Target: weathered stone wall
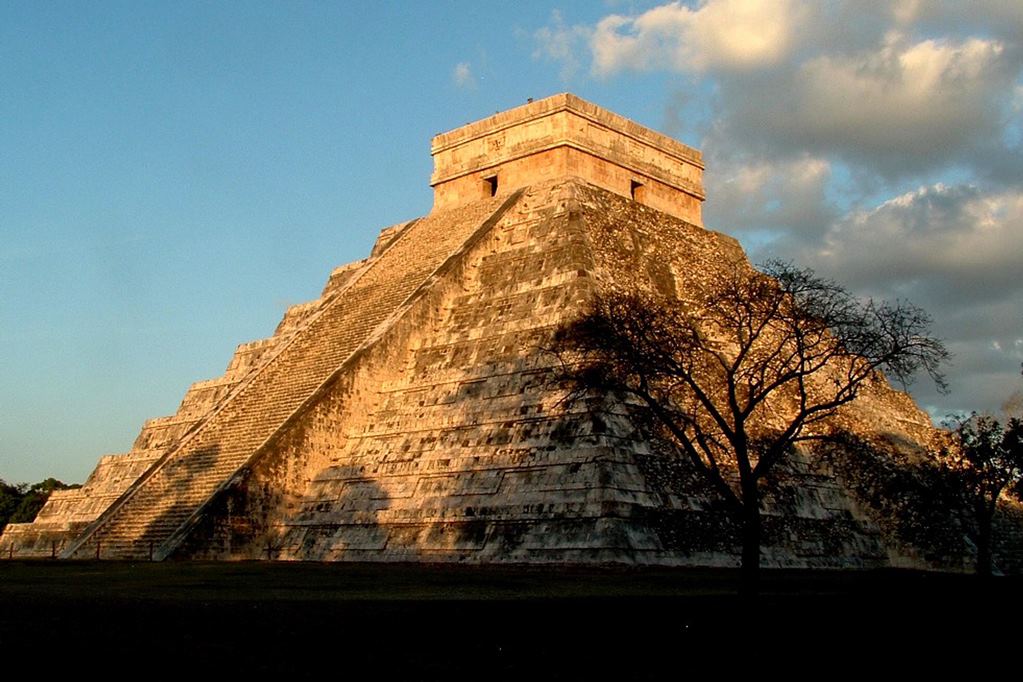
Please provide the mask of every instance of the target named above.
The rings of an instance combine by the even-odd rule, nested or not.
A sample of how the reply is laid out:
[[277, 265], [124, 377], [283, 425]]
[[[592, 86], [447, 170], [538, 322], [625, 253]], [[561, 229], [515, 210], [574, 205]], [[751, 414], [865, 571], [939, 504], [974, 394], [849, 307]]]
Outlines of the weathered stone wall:
[[[158, 556], [169, 548], [174, 534], [186, 525], [208, 498], [257, 452], [369, 337], [381, 324], [385, 324], [405, 299], [425, 283], [430, 274], [501, 205], [494, 199], [454, 213], [432, 215], [409, 227], [316, 312], [304, 318], [300, 328], [278, 344], [272, 355], [233, 390], [216, 408], [168, 450], [159, 463], [67, 550], [69, 556], [93, 556], [93, 545], [101, 545], [103, 556], [124, 558]], [[434, 223], [443, 223], [443, 231], [430, 229]]]
[[32, 523], [10, 524], [5, 528], [0, 544], [0, 552], [5, 557], [17, 558], [48, 557], [59, 555], [69, 542], [133, 484], [160, 456], [161, 450], [134, 450], [128, 453], [103, 456], [81, 489], [54, 490]]
[[[81, 489], [54, 492], [33, 523], [9, 525], [0, 539], [0, 551], [6, 556], [47, 556], [60, 551], [113, 504], [171, 448], [194, 429], [233, 393], [243, 381], [262, 365], [327, 303], [344, 290], [346, 285], [365, 268], [370, 259], [366, 259], [340, 266], [333, 270], [319, 299], [289, 307], [272, 337], [240, 344], [236, 349], [223, 375], [217, 378], [196, 382], [190, 386], [174, 415], [150, 419], [145, 422], [129, 453], [103, 457]], [[378, 255], [408, 223], [402, 223], [382, 230], [371, 257]]]
[[631, 561], [635, 552], [657, 550], [657, 540], [645, 523], [635, 523], [628, 511], [644, 488], [632, 458], [616, 451], [616, 440], [592, 432], [594, 419], [585, 405], [566, 413], [558, 408], [559, 394], [548, 385], [550, 357], [539, 350], [553, 328], [585, 300], [588, 253], [579, 227], [566, 226], [568, 211], [564, 185], [531, 189], [487, 236], [462, 256], [409, 312], [362, 357], [350, 380], [338, 384], [267, 453], [232, 500], [232, 519], [261, 520], [258, 528], [221, 517], [220, 527], [207, 529], [188, 544], [192, 556], [214, 556], [230, 547], [233, 556], [328, 560], [376, 560]]
[[695, 225], [702, 225], [702, 208], [703, 196], [694, 189], [690, 191], [680, 191], [676, 186], [659, 179], [660, 174], [645, 174], [616, 163], [606, 163], [590, 151], [566, 148], [566, 175], [580, 178], [588, 182]]
[[602, 188], [642, 202], [695, 224], [701, 225], [702, 179], [702, 158], [700, 152], [574, 96], [563, 93], [519, 107], [435, 137], [432, 144], [435, 168], [431, 181], [435, 191], [434, 210], [447, 209], [491, 195], [495, 181], [498, 194], [556, 178], [574, 176]]

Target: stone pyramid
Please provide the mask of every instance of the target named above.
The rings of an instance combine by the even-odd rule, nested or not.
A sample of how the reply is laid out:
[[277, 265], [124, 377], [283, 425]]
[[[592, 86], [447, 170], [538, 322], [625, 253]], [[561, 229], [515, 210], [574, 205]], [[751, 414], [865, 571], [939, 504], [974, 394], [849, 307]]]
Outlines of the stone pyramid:
[[[655, 447], [624, 409], [604, 400], [567, 403], [552, 381], [551, 337], [558, 327], [578, 315], [601, 286], [639, 286], [670, 293], [700, 286], [745, 256], [735, 239], [701, 227], [702, 163], [699, 152], [574, 96], [564, 93], [519, 107], [433, 138], [435, 206], [429, 215], [382, 230], [369, 258], [335, 269], [318, 300], [290, 308], [272, 337], [239, 346], [223, 377], [192, 385], [174, 416], [147, 421], [130, 453], [104, 457], [81, 490], [56, 492], [32, 524], [11, 524], [0, 540], [5, 556], [160, 560], [166, 558], [392, 561], [610, 562], [734, 566], [738, 556], [732, 523], [680, 459]], [[766, 500], [764, 564], [779, 566], [873, 566], [915, 562], [912, 552], [889, 541], [836, 476], [801, 459], [785, 470], [791, 494]], [[878, 382], [850, 407], [846, 415], [864, 432], [920, 444], [930, 433], [930, 421], [906, 395]]]

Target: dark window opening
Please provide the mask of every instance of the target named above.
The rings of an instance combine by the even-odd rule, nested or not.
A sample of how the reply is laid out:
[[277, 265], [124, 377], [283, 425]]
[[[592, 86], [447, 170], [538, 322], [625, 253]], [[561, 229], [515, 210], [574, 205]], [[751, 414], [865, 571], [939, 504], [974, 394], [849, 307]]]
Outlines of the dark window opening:
[[489, 196], [496, 196], [498, 188], [498, 179], [497, 175], [484, 178], [485, 189], [489, 191]]
[[633, 180], [630, 183], [630, 197], [636, 201], [642, 202], [645, 197], [645, 189], [643, 184], [637, 181]]

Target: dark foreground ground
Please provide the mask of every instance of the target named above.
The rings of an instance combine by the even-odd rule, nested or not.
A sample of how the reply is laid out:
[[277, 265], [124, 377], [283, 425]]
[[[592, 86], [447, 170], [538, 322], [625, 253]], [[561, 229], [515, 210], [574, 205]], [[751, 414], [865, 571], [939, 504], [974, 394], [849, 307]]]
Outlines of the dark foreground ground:
[[206, 674], [278, 673], [290, 678], [535, 680], [540, 679], [682, 679], [709, 669], [723, 679], [742, 669], [786, 671], [796, 678], [840, 679], [851, 673], [888, 677], [893, 673], [1004, 671], [1016, 678], [1023, 666], [1023, 582], [1014, 577], [982, 582], [972, 577], [896, 571], [867, 572], [765, 571], [762, 597], [751, 607], [734, 596], [738, 575], [730, 570], [607, 569], [382, 565], [34, 562], [4, 561], [0, 563], [0, 676], [17, 671], [80, 677], [205, 679]]

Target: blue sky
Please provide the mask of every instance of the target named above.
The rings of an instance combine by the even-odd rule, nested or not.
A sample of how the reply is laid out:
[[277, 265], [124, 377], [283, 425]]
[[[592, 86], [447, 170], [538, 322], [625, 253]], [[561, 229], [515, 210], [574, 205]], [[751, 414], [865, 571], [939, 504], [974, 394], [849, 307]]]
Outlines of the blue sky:
[[953, 409], [994, 409], [1019, 387], [1023, 351], [1023, 248], [1023, 155], [1019, 154], [1023, 12], [1014, 3], [982, 0], [966, 13], [954, 2], [897, 2], [880, 11], [872, 3], [711, 0], [705, 3], [380, 3], [38, 3], [0, 2], [0, 477], [9, 481], [84, 480], [100, 454], [128, 450], [144, 419], [173, 413], [189, 383], [221, 374], [236, 344], [270, 335], [287, 306], [316, 297], [332, 267], [365, 256], [379, 228], [429, 212], [430, 136], [527, 101], [567, 90], [704, 150], [707, 160], [707, 226], [739, 236], [753, 258], [790, 257], [869, 295], [908, 296], [928, 309], [957, 355], [948, 398], [921, 384], [914, 395], [936, 414]]

